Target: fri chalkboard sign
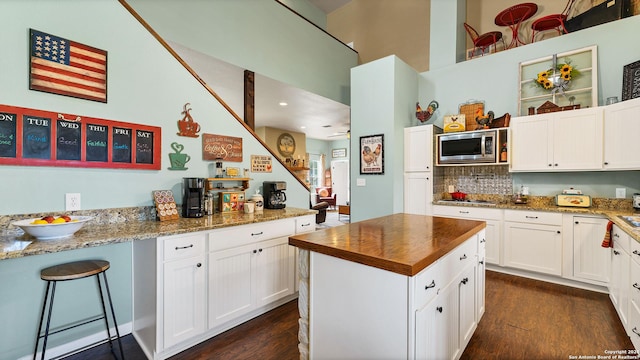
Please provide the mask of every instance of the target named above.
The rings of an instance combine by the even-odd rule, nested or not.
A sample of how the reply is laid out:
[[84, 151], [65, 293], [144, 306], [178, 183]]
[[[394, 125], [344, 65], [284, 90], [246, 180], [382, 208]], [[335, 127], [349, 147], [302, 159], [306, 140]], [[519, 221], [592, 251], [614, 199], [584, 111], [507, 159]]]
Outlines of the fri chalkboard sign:
[[48, 111], [0, 105], [0, 165], [55, 166], [101, 168], [125, 168], [149, 170], [159, 170], [161, 166], [161, 128], [152, 126], [87, 117], [73, 116]]

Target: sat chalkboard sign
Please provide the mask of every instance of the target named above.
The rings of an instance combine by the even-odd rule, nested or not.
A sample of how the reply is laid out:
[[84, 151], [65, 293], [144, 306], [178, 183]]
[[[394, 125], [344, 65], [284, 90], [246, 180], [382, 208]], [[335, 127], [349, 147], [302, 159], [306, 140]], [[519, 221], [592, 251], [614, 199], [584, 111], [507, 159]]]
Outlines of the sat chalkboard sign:
[[55, 112], [4, 105], [0, 105], [0, 165], [57, 166], [100, 168], [126, 168], [152, 170], [159, 170], [161, 163], [161, 128], [152, 126], [87, 117], [65, 115]]
[[623, 101], [626, 100], [640, 97], [640, 60], [626, 65], [623, 68], [623, 76], [622, 99]]
[[16, 158], [16, 143], [17, 115], [13, 113], [0, 112], [0, 157], [11, 158]]

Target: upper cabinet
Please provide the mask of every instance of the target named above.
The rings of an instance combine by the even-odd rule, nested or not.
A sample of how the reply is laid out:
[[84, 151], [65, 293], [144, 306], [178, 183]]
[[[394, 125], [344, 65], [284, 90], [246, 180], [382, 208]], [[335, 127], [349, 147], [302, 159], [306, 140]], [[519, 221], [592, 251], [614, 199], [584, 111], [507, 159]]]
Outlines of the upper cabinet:
[[433, 125], [422, 125], [404, 129], [404, 172], [422, 172], [431, 171], [433, 167], [433, 147], [434, 129]]
[[636, 144], [640, 128], [640, 98], [636, 98], [604, 107], [604, 157], [603, 168], [606, 170], [636, 170], [640, 169], [640, 158], [630, 149], [632, 144]]

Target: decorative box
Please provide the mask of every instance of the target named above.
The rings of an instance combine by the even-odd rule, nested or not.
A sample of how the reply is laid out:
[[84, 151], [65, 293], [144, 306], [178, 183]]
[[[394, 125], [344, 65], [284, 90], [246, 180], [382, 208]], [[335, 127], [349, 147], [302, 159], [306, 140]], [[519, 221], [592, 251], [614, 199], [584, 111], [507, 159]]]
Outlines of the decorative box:
[[445, 133], [450, 132], [458, 132], [465, 131], [465, 114], [458, 114], [456, 115], [445, 115], [443, 119], [443, 124], [444, 128], [443, 130]]
[[243, 211], [245, 199], [245, 192], [220, 192], [219, 197], [219, 204], [220, 202], [219, 208], [220, 212]]

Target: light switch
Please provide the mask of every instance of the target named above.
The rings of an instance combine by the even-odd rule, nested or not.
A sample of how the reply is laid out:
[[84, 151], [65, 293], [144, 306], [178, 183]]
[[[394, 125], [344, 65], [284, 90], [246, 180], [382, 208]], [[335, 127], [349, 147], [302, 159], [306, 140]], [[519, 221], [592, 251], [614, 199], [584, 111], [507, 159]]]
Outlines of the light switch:
[[359, 186], [366, 186], [366, 179], [362, 178], [357, 178], [356, 185]]
[[626, 188], [616, 188], [616, 198], [626, 198]]

